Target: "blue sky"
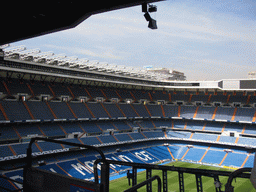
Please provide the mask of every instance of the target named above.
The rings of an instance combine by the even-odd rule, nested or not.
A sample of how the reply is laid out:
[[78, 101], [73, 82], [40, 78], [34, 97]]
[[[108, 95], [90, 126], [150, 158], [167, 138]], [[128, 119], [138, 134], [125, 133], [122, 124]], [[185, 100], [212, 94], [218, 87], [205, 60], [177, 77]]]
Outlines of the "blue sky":
[[147, 23], [141, 11], [141, 6], [133, 7], [91, 16], [86, 20], [75, 28], [26, 40], [13, 43], [13, 45], [26, 45], [27, 49], [34, 48], [39, 48], [43, 51], [52, 51], [56, 54], [60, 53], [64, 53], [68, 56], [76, 56], [79, 58], [86, 58], [93, 60], [127, 66], [136, 66], [140, 67], [150, 65], [154, 67], [162, 67], [178, 70], [184, 72], [188, 80], [212, 80], [246, 78], [249, 71], [256, 71], [256, 1], [252, 0], [186, 0], [182, 1], [174, 0], [154, 3], [158, 8], [157, 13], [151, 13], [151, 17], [157, 20], [158, 30], [152, 30], [147, 27]]

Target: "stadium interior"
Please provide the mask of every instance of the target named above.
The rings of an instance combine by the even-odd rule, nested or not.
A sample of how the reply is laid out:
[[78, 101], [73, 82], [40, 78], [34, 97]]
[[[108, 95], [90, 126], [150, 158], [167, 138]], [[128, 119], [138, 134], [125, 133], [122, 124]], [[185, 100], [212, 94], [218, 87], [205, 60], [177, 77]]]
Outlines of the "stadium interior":
[[[234, 170], [242, 168], [253, 168], [256, 144], [256, 89], [239, 89], [226, 90], [222, 88], [204, 88], [193, 82], [184, 82], [178, 85], [179, 81], [167, 82], [161, 81], [160, 77], [145, 72], [121, 69], [112, 71], [115, 67], [102, 64], [89, 65], [88, 61], [82, 61], [64, 60], [59, 57], [53, 58], [51, 54], [45, 55], [34, 52], [24, 52], [19, 48], [8, 52], [5, 48], [0, 59], [0, 159], [1, 174], [0, 179], [0, 187], [2, 191], [23, 191], [24, 169], [29, 163], [29, 151], [33, 157], [32, 166], [47, 172], [34, 173], [38, 179], [33, 181], [38, 188], [43, 185], [39, 178], [47, 173], [52, 173], [63, 175], [63, 181], [68, 178], [77, 178], [87, 182], [87, 188], [83, 187], [79, 188], [82, 184], [77, 180], [72, 180], [75, 184], [70, 184], [70, 191], [108, 191], [107, 186], [93, 185], [100, 179], [102, 184], [107, 185], [110, 177], [117, 177], [123, 175], [132, 170], [132, 185], [137, 186], [135, 172], [141, 167], [147, 170], [147, 179], [151, 181], [151, 172], [149, 168], [161, 168], [153, 165], [162, 164], [174, 161], [181, 161], [227, 168]], [[193, 171], [188, 169], [179, 169], [174, 167], [172, 171], [179, 171], [180, 191], [184, 191], [183, 172]], [[106, 169], [96, 165], [102, 157], [98, 150], [103, 152], [110, 165]], [[197, 191], [202, 191], [201, 175], [207, 174], [194, 169], [197, 180]], [[217, 183], [219, 174], [211, 172], [212, 176]], [[152, 191], [151, 185], [147, 183], [147, 191]], [[250, 174], [245, 174], [240, 177], [249, 178]], [[228, 177], [230, 173], [218, 172]], [[221, 191], [221, 187], [216, 185], [216, 191]], [[163, 190], [167, 192], [167, 188], [163, 182]], [[74, 142], [75, 146], [70, 145], [66, 142]], [[32, 151], [26, 150], [31, 147]]]

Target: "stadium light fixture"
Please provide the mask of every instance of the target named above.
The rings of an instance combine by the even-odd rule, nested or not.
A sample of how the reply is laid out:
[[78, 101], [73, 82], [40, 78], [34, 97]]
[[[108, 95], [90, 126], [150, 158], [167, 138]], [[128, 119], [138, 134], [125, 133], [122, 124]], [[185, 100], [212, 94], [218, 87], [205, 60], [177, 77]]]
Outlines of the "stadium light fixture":
[[145, 12], [144, 16], [146, 20], [147, 21], [149, 22], [148, 27], [151, 29], [157, 29], [157, 27], [156, 20], [151, 18], [150, 14], [148, 13], [151, 12], [155, 12], [157, 11], [157, 7], [154, 5], [149, 5], [149, 8], [147, 8], [147, 4], [145, 3], [143, 3], [142, 6], [142, 12]]
[[157, 6], [155, 5], [149, 5], [148, 12], [157, 12]]
[[152, 19], [149, 21], [149, 23], [148, 28], [153, 29], [157, 29], [157, 27], [156, 20]]

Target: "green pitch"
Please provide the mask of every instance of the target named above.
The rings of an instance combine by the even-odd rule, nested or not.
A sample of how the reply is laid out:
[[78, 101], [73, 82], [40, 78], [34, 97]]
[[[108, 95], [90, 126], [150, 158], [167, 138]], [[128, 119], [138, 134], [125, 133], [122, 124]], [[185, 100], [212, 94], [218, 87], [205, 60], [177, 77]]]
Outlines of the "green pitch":
[[[233, 181], [232, 186], [234, 186], [235, 192], [256, 192], [256, 191], [253, 187], [249, 179], [236, 178], [238, 179], [234, 180]], [[126, 177], [122, 177], [124, 178], [117, 179], [110, 182], [110, 191], [113, 192], [119, 192], [124, 191], [124, 190], [129, 188], [128, 181]], [[202, 165], [183, 162], [174, 162], [167, 165], [173, 165], [179, 167], [193, 168], [204, 169], [215, 170], [228, 171], [227, 169], [209, 166]], [[168, 192], [179, 192], [179, 188], [178, 173], [176, 172], [168, 172]], [[191, 174], [185, 174], [184, 172], [184, 177], [185, 191], [192, 192], [197, 192], [196, 185], [195, 175]], [[214, 181], [213, 178], [207, 177], [202, 177], [203, 189], [204, 192], [216, 192], [214, 185]], [[137, 179], [137, 183], [139, 183], [145, 180], [146, 180], [146, 176], [145, 171], [138, 173]], [[225, 185], [227, 181], [228, 177], [219, 177], [220, 181], [223, 185], [222, 187], [222, 191], [226, 190], [224, 185]], [[152, 172], [152, 176], [156, 175], [160, 176], [162, 181], [162, 172], [157, 170], [153, 171]], [[157, 191], [157, 180], [154, 180], [152, 186], [152, 190], [153, 192]], [[138, 192], [143, 192], [147, 191], [145, 186], [138, 190]]]

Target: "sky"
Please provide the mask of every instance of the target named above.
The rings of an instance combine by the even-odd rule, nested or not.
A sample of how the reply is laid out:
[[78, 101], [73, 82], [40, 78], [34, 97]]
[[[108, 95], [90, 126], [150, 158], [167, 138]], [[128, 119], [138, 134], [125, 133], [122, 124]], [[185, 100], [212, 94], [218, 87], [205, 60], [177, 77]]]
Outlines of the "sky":
[[56, 54], [63, 53], [68, 56], [75, 56], [112, 64], [122, 65], [136, 67], [140, 67], [152, 65], [155, 68], [166, 68], [180, 71], [185, 73], [187, 80], [213, 80], [230, 79], [247, 78], [250, 71], [256, 71], [256, 0], [170, 0], [154, 3], [158, 9], [156, 13], [150, 13], [151, 17], [157, 20], [158, 29], [154, 30], [148, 28], [148, 23], [144, 18], [141, 6], [137, 6], [108, 12], [91, 16], [75, 28], [13, 43], [12, 46], [25, 45], [27, 49], [40, 48], [42, 52], [47, 51], [52, 51]]

